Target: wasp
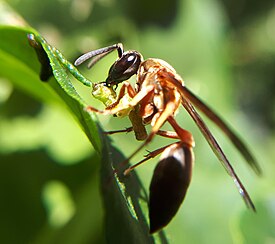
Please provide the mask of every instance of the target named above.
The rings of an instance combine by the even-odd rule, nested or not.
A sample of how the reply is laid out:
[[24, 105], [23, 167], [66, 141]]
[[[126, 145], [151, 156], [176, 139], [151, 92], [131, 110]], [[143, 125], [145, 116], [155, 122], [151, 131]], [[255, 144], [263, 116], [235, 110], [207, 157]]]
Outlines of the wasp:
[[[80, 56], [75, 62], [76, 67], [89, 59], [89, 69], [101, 59], [116, 49], [119, 58], [110, 67], [106, 81], [93, 85], [93, 95], [104, 102], [106, 106], [104, 110], [100, 110], [91, 106], [87, 107], [87, 110], [102, 114], [120, 117], [129, 116], [132, 126], [124, 130], [109, 132], [111, 134], [118, 132], [125, 132], [134, 131], [137, 140], [143, 141], [139, 147], [128, 157], [127, 162], [138, 152], [152, 141], [156, 135], [174, 139], [176, 142], [150, 152], [138, 163], [128, 168], [123, 174], [127, 174], [137, 166], [161, 153], [160, 159], [154, 171], [150, 186], [149, 207], [150, 233], [154, 233], [167, 225], [177, 212], [184, 199], [191, 180], [194, 161], [193, 147], [195, 146], [194, 138], [190, 132], [182, 128], [175, 118], [175, 113], [182, 105], [198, 127], [213, 151], [227, 172], [232, 178], [247, 207], [255, 211], [255, 207], [247, 191], [220, 146], [195, 108], [196, 107], [219, 127], [231, 141], [236, 148], [244, 157], [248, 163], [257, 174], [261, 172], [259, 165], [247, 147], [242, 141], [218, 115], [208, 106], [186, 87], [184, 81], [171, 65], [161, 59], [151, 58], [144, 60], [141, 54], [134, 50], [124, 51], [121, 43], [91, 51]], [[165, 123], [169, 123], [174, 131], [160, 130]], [[127, 80], [136, 74], [135, 86], [131, 85]], [[148, 134], [145, 127], [147, 123], [151, 125], [151, 130]], [[118, 94], [114, 91], [121, 82], [122, 84]]]

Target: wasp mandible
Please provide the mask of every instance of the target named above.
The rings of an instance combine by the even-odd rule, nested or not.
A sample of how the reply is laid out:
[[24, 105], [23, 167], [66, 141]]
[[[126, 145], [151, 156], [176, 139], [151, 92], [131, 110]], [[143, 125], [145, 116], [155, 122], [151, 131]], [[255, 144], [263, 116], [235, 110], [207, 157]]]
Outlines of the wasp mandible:
[[[182, 105], [197, 125], [213, 151], [233, 180], [247, 207], [255, 211], [255, 207], [248, 193], [216, 140], [196, 110], [195, 106], [219, 127], [243, 156], [256, 173], [261, 173], [260, 167], [244, 143], [216, 113], [186, 87], [183, 80], [171, 65], [161, 59], [151, 58], [144, 60], [141, 54], [134, 50], [124, 51], [121, 43], [91, 51], [79, 57], [75, 62], [76, 67], [85, 61], [90, 60], [88, 67], [92, 67], [98, 61], [116, 49], [119, 57], [109, 69], [108, 76], [105, 81], [94, 85], [93, 95], [99, 94], [99, 98], [105, 91], [110, 93], [109, 99], [104, 95], [106, 108], [102, 111], [90, 106], [86, 110], [106, 115], [129, 116], [132, 124], [130, 128], [115, 132], [125, 132], [134, 131], [136, 139], [144, 142], [128, 157], [127, 162], [144, 147], [153, 140], [156, 135], [176, 139], [177, 141], [149, 153], [143, 160], [127, 169], [124, 173], [127, 174], [137, 166], [151, 158], [161, 154], [160, 159], [154, 171], [150, 187], [149, 204], [150, 233], [154, 233], [169, 223], [176, 213], [184, 198], [191, 179], [194, 160], [193, 148], [195, 144], [192, 134], [180, 126], [175, 118], [175, 113], [178, 109]], [[162, 125], [168, 121], [174, 131], [161, 130]], [[136, 74], [136, 82], [134, 88], [127, 80]], [[117, 96], [114, 91], [121, 82], [122, 84]], [[151, 124], [151, 130], [148, 134], [145, 127], [147, 124]]]

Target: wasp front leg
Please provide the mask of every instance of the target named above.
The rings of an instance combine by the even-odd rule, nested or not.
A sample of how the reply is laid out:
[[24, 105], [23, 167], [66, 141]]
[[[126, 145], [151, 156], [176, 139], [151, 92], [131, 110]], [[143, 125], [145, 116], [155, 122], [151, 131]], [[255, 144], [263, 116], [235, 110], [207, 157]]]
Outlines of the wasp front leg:
[[[137, 95], [131, 85], [127, 82], [124, 82], [122, 86], [118, 96], [115, 101], [111, 100], [109, 101], [113, 101], [104, 109], [106, 110], [99, 110], [91, 106], [88, 106], [85, 110], [90, 111], [106, 115], [115, 115], [119, 117], [123, 117], [128, 115], [130, 112], [146, 94], [142, 94], [142, 96], [140, 96], [139, 92]], [[102, 83], [101, 82], [102, 89], [113, 89], [111, 88], [106, 86]], [[100, 94], [95, 98], [100, 99]], [[102, 92], [102, 96], [105, 98], [104, 92]], [[94, 95], [94, 90], [93, 93]]]
[[[118, 117], [122, 117], [129, 116], [132, 126], [131, 130], [133, 130], [135, 134], [136, 140], [145, 140], [147, 137], [147, 132], [143, 123], [143, 121], [139, 113], [139, 106], [136, 104], [130, 104], [137, 94], [133, 88], [128, 82], [124, 82], [119, 92], [118, 97], [112, 88], [107, 86], [103, 83], [99, 83], [93, 86], [93, 91], [92, 93], [95, 98], [103, 102], [106, 106], [105, 110], [99, 110], [89, 105], [86, 109], [89, 111], [92, 111], [97, 113], [106, 114], [110, 114], [114, 115]], [[126, 130], [121, 130], [117, 132], [126, 132], [130, 130], [128, 129]], [[115, 131], [111, 134], [116, 133]]]

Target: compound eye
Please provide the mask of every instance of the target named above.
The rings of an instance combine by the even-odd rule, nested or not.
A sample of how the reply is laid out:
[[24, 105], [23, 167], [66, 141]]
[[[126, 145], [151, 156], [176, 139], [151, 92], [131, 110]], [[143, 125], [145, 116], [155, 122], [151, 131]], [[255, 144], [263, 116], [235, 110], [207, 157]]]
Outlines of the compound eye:
[[[120, 59], [116, 61], [115, 66], [116, 67], [114, 67], [116, 71], [121, 73], [122, 74], [126, 72], [129, 68], [133, 68], [132, 69], [137, 66], [138, 69], [139, 65], [138, 59], [139, 57], [137, 54], [137, 53], [124, 53]], [[135, 64], [138, 63], [138, 65]]]
[[128, 56], [127, 54], [125, 58], [127, 59], [126, 62], [131, 65], [135, 62], [136, 58], [136, 55], [132, 54], [129, 54]]
[[119, 83], [128, 79], [132, 76], [137, 73], [139, 67], [141, 62], [141, 56], [138, 52], [134, 51], [130, 51], [130, 52], [123, 53], [122, 57], [115, 62], [110, 68], [108, 77], [106, 80], [107, 85], [111, 86], [116, 85]]

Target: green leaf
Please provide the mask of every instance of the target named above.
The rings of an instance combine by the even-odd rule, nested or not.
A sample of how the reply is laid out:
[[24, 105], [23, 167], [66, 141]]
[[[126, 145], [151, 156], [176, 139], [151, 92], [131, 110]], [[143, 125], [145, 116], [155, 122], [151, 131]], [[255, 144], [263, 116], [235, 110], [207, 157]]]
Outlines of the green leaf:
[[[78, 93], [71, 81], [71, 77], [68, 73], [68, 67], [66, 68], [58, 56], [55, 48], [49, 45], [35, 30], [27, 28], [23, 29], [19, 28], [7, 27], [2, 26], [0, 29], [1, 42], [0, 40], [0, 65], [5, 68], [0, 70], [0, 75], [10, 80], [14, 84], [35, 97], [45, 102], [52, 103], [65, 104], [74, 116], [98, 153], [102, 155], [101, 164], [101, 187], [106, 215], [106, 237], [108, 241], [118, 243], [152, 243], [158, 240], [163, 243], [167, 242], [166, 238], [163, 232], [153, 236], [149, 234], [147, 214], [147, 199], [146, 192], [136, 174], [134, 173], [127, 177], [122, 176], [123, 171], [117, 164], [125, 159], [121, 153], [111, 146], [109, 141], [99, 131], [100, 127], [94, 114], [86, 111], [87, 104]], [[50, 78], [48, 82], [42, 82], [38, 79], [40, 70], [38, 60], [35, 51], [28, 43], [27, 36], [30, 32], [34, 34], [36, 40], [42, 45], [51, 66], [53, 72], [54, 78]], [[118, 172], [114, 173], [116, 168]]]
[[34, 30], [27, 28], [23, 29], [14, 27], [0, 26], [0, 34], [1, 38], [0, 45], [0, 61], [1, 67], [0, 72], [0, 76], [7, 79], [11, 81], [19, 88], [30, 94], [36, 98], [42, 101], [50, 103], [54, 103], [58, 101], [61, 101], [47, 84], [40, 82], [39, 77], [37, 74], [40, 70], [40, 66], [37, 60], [35, 52], [32, 51], [29, 45], [25, 34]]
[[110, 154], [104, 154], [101, 163], [102, 163], [101, 178], [101, 188], [103, 195], [106, 214], [105, 218], [107, 231], [106, 237], [108, 243], [153, 243], [157, 242], [162, 243], [168, 243], [164, 231], [160, 231], [158, 234], [152, 235], [149, 234], [147, 214], [147, 206], [148, 198], [145, 190], [136, 173], [132, 172], [130, 176], [122, 177], [120, 173], [114, 173], [114, 169], [120, 169], [121, 165], [118, 163], [125, 160], [124, 156], [118, 151], [115, 148], [111, 147], [109, 142], [105, 141], [104, 145], [105, 145], [104, 151], [108, 151]]
[[65, 69], [57, 58], [55, 53], [51, 46], [45, 41], [40, 37], [41, 43], [49, 59], [53, 72], [55, 79], [50, 79], [50, 84], [59, 96], [67, 105], [73, 114], [77, 119], [77, 120], [87, 136], [95, 148], [97, 152], [101, 152], [101, 144], [100, 140], [99, 135], [97, 131], [96, 119], [94, 115], [86, 111], [87, 104], [85, 102], [77, 92], [70, 79]]

